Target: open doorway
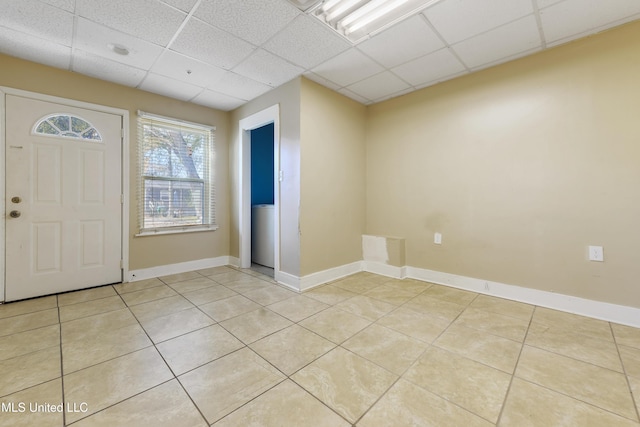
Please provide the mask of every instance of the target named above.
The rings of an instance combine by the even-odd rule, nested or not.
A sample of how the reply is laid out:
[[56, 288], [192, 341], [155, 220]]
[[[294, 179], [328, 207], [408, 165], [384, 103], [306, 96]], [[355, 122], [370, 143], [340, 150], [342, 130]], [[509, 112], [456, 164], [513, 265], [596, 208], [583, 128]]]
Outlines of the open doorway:
[[275, 181], [274, 158], [274, 124], [271, 123], [250, 131], [251, 147], [251, 269], [267, 276], [274, 277], [274, 193]]
[[[265, 231], [264, 222], [272, 232], [272, 239], [266, 239], [268, 248], [262, 247], [262, 251], [272, 249], [273, 267], [272, 275], [277, 279], [280, 268], [280, 252], [279, 155], [279, 106], [275, 105], [239, 121], [240, 149], [240, 187], [241, 191], [240, 204], [240, 268], [252, 268], [252, 258], [252, 243], [264, 245], [265, 239], [256, 239], [261, 231]], [[271, 214], [262, 215], [263, 226], [254, 230], [252, 226], [252, 210], [253, 205], [271, 205]], [[252, 173], [252, 158], [258, 168]], [[272, 161], [269, 154], [264, 153], [272, 153]], [[262, 212], [268, 212], [269, 207]], [[269, 190], [273, 191], [272, 197]]]

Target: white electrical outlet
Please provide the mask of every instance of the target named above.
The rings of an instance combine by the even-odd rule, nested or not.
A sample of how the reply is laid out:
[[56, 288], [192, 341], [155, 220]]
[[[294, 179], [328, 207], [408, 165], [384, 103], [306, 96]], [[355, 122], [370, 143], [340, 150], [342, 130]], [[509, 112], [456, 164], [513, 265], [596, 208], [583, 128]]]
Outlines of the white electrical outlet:
[[441, 244], [442, 242], [442, 234], [437, 232], [434, 235], [434, 243], [437, 244]]
[[589, 259], [590, 261], [594, 261], [603, 262], [604, 260], [603, 247], [601, 246], [590, 246], [588, 247], [589, 253]]

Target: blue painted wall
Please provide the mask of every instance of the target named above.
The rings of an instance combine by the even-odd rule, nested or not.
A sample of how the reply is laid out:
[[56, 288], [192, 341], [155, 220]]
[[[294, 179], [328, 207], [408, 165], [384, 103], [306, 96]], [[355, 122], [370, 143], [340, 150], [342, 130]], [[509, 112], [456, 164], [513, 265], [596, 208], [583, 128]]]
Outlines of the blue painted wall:
[[259, 204], [274, 204], [274, 125], [270, 124], [251, 131], [251, 201], [252, 205]]

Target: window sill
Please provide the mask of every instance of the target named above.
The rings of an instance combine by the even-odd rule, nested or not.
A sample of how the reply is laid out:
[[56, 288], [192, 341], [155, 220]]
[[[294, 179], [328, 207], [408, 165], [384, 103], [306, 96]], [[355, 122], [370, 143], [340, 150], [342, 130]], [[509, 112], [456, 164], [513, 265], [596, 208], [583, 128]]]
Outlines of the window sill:
[[142, 237], [162, 235], [175, 234], [179, 234], [199, 232], [205, 232], [216, 231], [219, 227], [212, 225], [210, 226], [199, 226], [181, 227], [161, 229], [153, 229], [140, 231], [139, 233], [135, 234], [135, 237]]

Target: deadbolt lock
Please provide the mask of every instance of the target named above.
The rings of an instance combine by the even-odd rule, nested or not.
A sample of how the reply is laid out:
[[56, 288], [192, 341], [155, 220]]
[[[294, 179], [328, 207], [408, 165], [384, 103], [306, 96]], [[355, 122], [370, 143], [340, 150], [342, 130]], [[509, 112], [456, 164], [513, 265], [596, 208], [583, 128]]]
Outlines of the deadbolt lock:
[[21, 202], [22, 200], [19, 196], [15, 196], [11, 198], [11, 202], [16, 204]]
[[12, 210], [14, 211], [11, 211], [9, 215], [10, 215], [11, 218], [19, 218], [21, 216], [21, 212], [16, 210]]

